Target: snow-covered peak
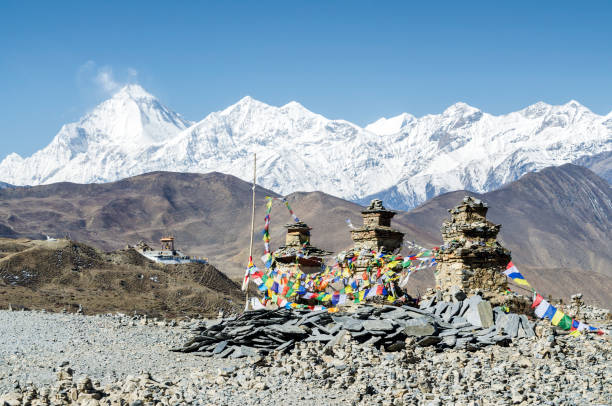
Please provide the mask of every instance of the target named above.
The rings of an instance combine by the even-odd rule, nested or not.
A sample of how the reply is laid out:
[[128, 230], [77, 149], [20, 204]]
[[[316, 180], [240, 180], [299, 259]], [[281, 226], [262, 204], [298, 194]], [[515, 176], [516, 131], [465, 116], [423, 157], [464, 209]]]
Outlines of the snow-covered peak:
[[149, 93], [141, 86], [137, 84], [128, 84], [120, 89], [113, 95], [113, 99], [122, 99], [129, 98], [134, 100], [138, 100], [143, 99], [152, 100], [156, 98]]
[[0, 168], [6, 168], [13, 183], [18, 185], [47, 183], [66, 180], [86, 182], [104, 180], [117, 175], [107, 173], [96, 166], [109, 160], [125, 160], [130, 156], [151, 145], [169, 140], [193, 124], [160, 103], [157, 99], [138, 85], [129, 85], [122, 88], [109, 99], [101, 103], [76, 122], [63, 125], [58, 133], [47, 147], [28, 158], [24, 159], [15, 154], [11, 154], [0, 163]]
[[366, 126], [365, 129], [376, 134], [381, 135], [389, 135], [398, 133], [409, 123], [417, 119], [412, 115], [408, 113], [402, 113], [402, 114], [389, 118], [384, 117], [379, 119], [372, 123]]
[[482, 111], [463, 102], [457, 102], [446, 109], [443, 113], [444, 116], [451, 117], [464, 117], [471, 116], [475, 114], [481, 113]]
[[552, 108], [552, 106], [544, 102], [540, 101], [523, 109], [517, 112], [528, 118], [535, 118], [540, 117], [548, 113]]

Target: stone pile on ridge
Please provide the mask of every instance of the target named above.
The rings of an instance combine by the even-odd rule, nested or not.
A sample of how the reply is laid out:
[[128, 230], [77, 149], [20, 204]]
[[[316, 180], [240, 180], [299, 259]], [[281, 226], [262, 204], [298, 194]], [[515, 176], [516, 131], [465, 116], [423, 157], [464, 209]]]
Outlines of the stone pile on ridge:
[[402, 350], [406, 347], [406, 341], [409, 337], [419, 347], [434, 346], [438, 349], [459, 348], [474, 350], [490, 345], [508, 345], [513, 338], [534, 337], [533, 325], [524, 315], [506, 314], [498, 307], [492, 308], [489, 302], [476, 295], [465, 300], [452, 302], [438, 301], [434, 298], [422, 302], [419, 308], [407, 306], [381, 306], [363, 305], [353, 310], [339, 313], [329, 313], [325, 310], [315, 311], [282, 309], [249, 311], [237, 317], [217, 320], [202, 323], [193, 330], [194, 336], [183, 347], [174, 350], [181, 352], [198, 352], [205, 356], [237, 358], [264, 355], [274, 351], [286, 351], [292, 349], [297, 342], [324, 342], [329, 349], [344, 339], [350, 337], [360, 343], [385, 349], [390, 352]]

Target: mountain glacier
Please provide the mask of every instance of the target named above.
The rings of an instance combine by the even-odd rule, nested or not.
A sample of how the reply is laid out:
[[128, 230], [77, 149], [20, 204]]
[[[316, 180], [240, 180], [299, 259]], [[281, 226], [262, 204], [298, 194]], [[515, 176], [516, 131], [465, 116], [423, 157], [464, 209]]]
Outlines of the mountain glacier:
[[111, 181], [151, 171], [207, 172], [216, 171], [235, 175], [247, 181], [251, 179], [253, 153], [257, 153], [259, 184], [285, 194], [296, 191], [321, 191], [360, 203], [377, 196], [396, 209], [409, 209], [440, 193], [463, 188], [484, 193], [516, 179], [528, 172], [576, 161], [590, 162], [596, 167], [609, 172], [609, 154], [612, 149], [612, 112], [606, 116], [596, 115], [574, 100], [560, 107], [539, 103], [506, 115], [494, 116], [463, 103], [454, 104], [442, 113], [418, 118], [406, 113], [390, 118], [382, 118], [364, 128], [343, 120], [331, 120], [308, 110], [295, 101], [278, 108], [247, 97], [224, 110], [212, 113], [196, 124], [186, 120], [163, 105], [138, 85], [128, 85], [77, 122], [65, 125], [48, 146], [26, 159], [12, 153], [0, 163], [0, 180], [16, 185], [33, 185], [64, 181], [83, 183]]

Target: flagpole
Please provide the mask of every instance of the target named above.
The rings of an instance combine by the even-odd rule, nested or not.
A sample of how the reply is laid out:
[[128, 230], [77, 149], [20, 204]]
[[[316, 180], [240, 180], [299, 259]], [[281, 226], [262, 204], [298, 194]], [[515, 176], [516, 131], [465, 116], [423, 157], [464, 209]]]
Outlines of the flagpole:
[[[255, 211], [255, 199], [256, 177], [256, 152], [254, 155], [253, 176], [252, 193], [252, 206], [251, 227], [250, 236], [249, 259], [249, 264], [252, 260], [253, 240], [254, 231]], [[249, 273], [246, 278], [245, 301], [245, 311], [247, 311], [249, 306], [248, 284], [250, 277]]]

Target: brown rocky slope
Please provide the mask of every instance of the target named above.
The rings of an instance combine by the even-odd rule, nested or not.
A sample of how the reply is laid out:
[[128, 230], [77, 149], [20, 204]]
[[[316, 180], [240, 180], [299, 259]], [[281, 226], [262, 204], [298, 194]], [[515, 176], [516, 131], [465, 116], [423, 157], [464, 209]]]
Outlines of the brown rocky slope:
[[243, 297], [238, 285], [211, 265], [195, 264], [167, 266], [157, 264], [143, 257], [132, 249], [104, 253], [85, 244], [63, 239], [52, 241], [40, 241], [24, 239], [0, 239], [0, 308], [21, 308], [76, 311], [81, 304], [84, 312], [89, 314], [113, 312], [146, 314], [152, 316], [172, 317], [201, 314], [216, 315], [219, 308], [234, 311], [241, 309]]

